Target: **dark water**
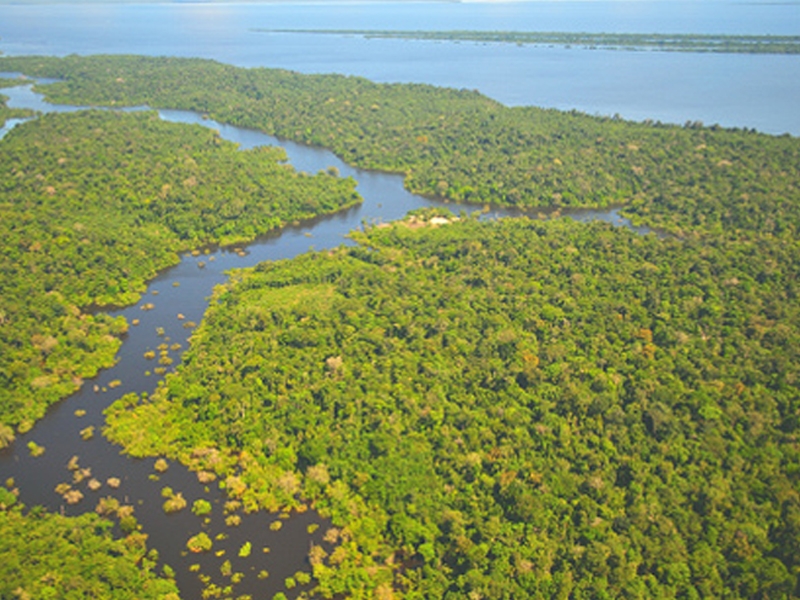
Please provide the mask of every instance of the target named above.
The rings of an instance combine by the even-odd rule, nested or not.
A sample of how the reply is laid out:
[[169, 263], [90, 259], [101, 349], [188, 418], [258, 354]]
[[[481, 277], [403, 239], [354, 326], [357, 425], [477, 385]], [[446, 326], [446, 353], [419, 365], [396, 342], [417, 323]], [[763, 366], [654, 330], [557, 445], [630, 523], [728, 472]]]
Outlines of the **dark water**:
[[331, 72], [362, 76], [380, 82], [416, 82], [478, 90], [508, 105], [537, 105], [640, 120], [649, 119], [675, 123], [698, 120], [733, 127], [752, 127], [768, 133], [800, 135], [800, 56], [609, 51], [491, 44], [372, 39], [280, 33], [258, 33], [252, 29], [347, 29], [584, 31], [591, 32], [754, 34], [800, 34], [800, 10], [795, 2], [682, 1], [597, 1], [554, 1], [470, 3], [436, 2], [364, 2], [268, 3], [70, 4], [0, 5], [0, 50], [10, 55], [123, 53], [205, 57], [246, 67], [261, 66], [285, 68], [307, 73]]
[[[124, 316], [132, 324], [120, 350], [116, 366], [87, 381], [79, 392], [52, 407], [28, 434], [19, 436], [15, 444], [0, 453], [0, 483], [12, 476], [26, 506], [41, 505], [70, 515], [93, 510], [99, 498], [111, 495], [135, 507], [135, 515], [149, 537], [149, 546], [158, 550], [162, 561], [175, 569], [177, 582], [185, 598], [200, 598], [201, 584], [189, 566], [196, 563], [221, 586], [220, 565], [230, 559], [234, 571], [246, 574], [242, 582], [235, 587], [236, 594], [247, 593], [266, 598], [284, 589], [284, 580], [299, 570], [311, 571], [306, 558], [311, 542], [319, 544], [329, 524], [313, 511], [291, 515], [277, 533], [269, 527], [279, 516], [263, 512], [247, 515], [238, 510], [243, 522], [239, 527], [225, 527], [223, 508], [225, 498], [213, 483], [204, 488], [193, 474], [178, 463], [159, 476], [154, 469], [154, 459], [131, 459], [99, 435], [104, 423], [102, 411], [112, 402], [128, 392], [151, 393], [161, 377], [151, 372], [157, 364], [143, 355], [161, 344], [180, 344], [182, 349], [169, 352], [175, 369], [192, 333], [184, 324], [201, 321], [213, 287], [227, 279], [225, 272], [232, 268], [252, 266], [266, 260], [290, 258], [314, 248], [318, 250], [350, 243], [345, 234], [366, 224], [402, 218], [410, 209], [443, 204], [411, 194], [403, 188], [402, 176], [352, 168], [326, 150], [282, 141], [258, 132], [216, 123], [191, 112], [162, 110], [161, 117], [174, 122], [202, 124], [218, 130], [224, 138], [237, 143], [244, 149], [260, 145], [283, 145], [291, 162], [299, 170], [314, 173], [334, 165], [342, 175], [356, 178], [363, 205], [285, 229], [248, 245], [243, 255], [230, 249], [214, 249], [198, 255], [185, 254], [178, 265], [155, 277], [139, 304], [110, 313]], [[76, 455], [81, 468], [91, 468], [91, 476], [104, 484], [98, 491], [90, 491], [85, 481], [73, 486], [86, 496], [77, 505], [67, 505], [54, 489], [60, 483], [73, 481], [66, 463]], [[11, 106], [33, 108], [42, 111], [73, 111], [81, 108], [46, 104], [27, 86], [3, 90]], [[187, 555], [185, 545], [189, 537], [203, 530], [213, 537], [223, 532], [230, 537], [214, 544], [214, 551], [225, 550], [225, 554]], [[166, 485], [183, 494], [189, 506], [175, 515], [163, 513], [161, 491]], [[630, 227], [630, 223], [615, 211], [570, 211], [569, 216], [584, 221], [600, 219]], [[214, 508], [208, 524], [190, 512], [191, 503], [200, 497], [211, 501]], [[490, 209], [481, 218], [492, 218], [521, 214], [507, 209]], [[32, 440], [46, 448], [41, 457], [31, 457], [25, 445]], [[238, 549], [248, 540], [255, 550], [246, 560], [238, 557]], [[92, 440], [83, 441], [79, 431], [93, 425], [96, 433]], [[475, 212], [475, 206], [449, 205], [453, 212]], [[112, 489], [105, 483], [110, 476], [122, 479], [120, 488]], [[271, 574], [263, 581], [256, 576], [263, 568]], [[321, 525], [312, 536], [307, 529], [310, 524]], [[143, 303], [153, 303], [153, 310], [142, 310]], [[76, 410], [87, 411], [77, 417]]]

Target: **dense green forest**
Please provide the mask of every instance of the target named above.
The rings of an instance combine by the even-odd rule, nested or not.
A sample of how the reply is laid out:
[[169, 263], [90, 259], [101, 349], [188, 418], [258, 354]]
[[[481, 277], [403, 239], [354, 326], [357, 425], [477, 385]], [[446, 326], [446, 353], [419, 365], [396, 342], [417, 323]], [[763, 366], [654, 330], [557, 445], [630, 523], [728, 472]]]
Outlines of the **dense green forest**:
[[178, 600], [178, 590], [171, 578], [159, 578], [154, 572], [156, 555], [153, 551], [147, 552], [145, 545], [146, 536], [136, 531], [120, 539], [113, 539], [110, 530], [112, 523], [91, 513], [76, 517], [66, 517], [34, 509], [26, 511], [16, 504], [15, 496], [4, 487], [0, 488], [0, 598], [27, 600], [76, 600], [88, 598], [113, 598], [121, 600]]
[[[624, 205], [632, 219], [676, 234], [660, 239], [601, 224], [521, 219], [484, 223], [464, 218], [439, 227], [424, 224], [435, 213], [423, 212], [395, 225], [352, 234], [360, 244], [234, 272], [231, 283], [220, 286], [182, 364], [151, 397], [126, 396], [108, 410], [106, 434], [136, 456], [164, 455], [218, 475], [224, 489], [247, 510], [315, 507], [334, 521], [331, 553], [315, 545], [309, 552], [319, 595], [479, 598], [786, 598], [800, 596], [800, 356], [799, 302], [800, 140], [690, 123], [681, 127], [501, 105], [475, 92], [418, 85], [380, 85], [353, 77], [301, 75], [278, 70], [243, 69], [195, 59], [72, 56], [64, 58], [0, 58], [0, 69], [65, 79], [42, 88], [53, 101], [195, 109], [224, 121], [331, 148], [350, 163], [404, 173], [409, 189], [445, 198], [532, 207]], [[0, 422], [29, 420], [82, 376], [76, 364], [98, 366], [112, 358], [123, 323], [79, 313], [80, 306], [132, 301], [157, 267], [175, 261], [175, 251], [211, 242], [238, 240], [310, 213], [331, 211], [356, 201], [352, 181], [295, 175], [276, 150], [240, 152], [211, 133], [160, 123], [154, 113], [53, 115], [15, 129], [0, 144], [4, 257], [0, 316], [2, 392]]]
[[252, 31], [267, 33], [303, 33], [312, 34], [361, 36], [371, 39], [400, 39], [433, 41], [511, 43], [519, 45], [576, 46], [592, 49], [638, 51], [645, 50], [658, 51], [768, 54], [800, 54], [800, 36], [750, 35], [607, 33], [456, 30], [446, 31], [416, 30], [300, 29], [266, 29], [256, 28]]
[[212, 243], [228, 244], [253, 238], [288, 222], [338, 210], [360, 201], [354, 190], [355, 182], [326, 174], [302, 175], [284, 163], [285, 153], [282, 149], [266, 148], [242, 151], [205, 127], [163, 123], [155, 112], [121, 113], [96, 111], [46, 115], [11, 130], [0, 143], [0, 245], [0, 445], [14, 437], [8, 426], [26, 427], [43, 413], [46, 406], [74, 390], [83, 379], [112, 364], [126, 321], [82, 312], [83, 307], [133, 303], [157, 271], [178, 261], [177, 252]]
[[312, 547], [311, 556], [322, 596], [403, 593], [406, 597], [497, 598], [786, 598], [800, 593], [800, 393], [800, 313], [798, 271], [800, 247], [765, 236], [742, 242], [660, 239], [601, 224], [519, 219], [485, 223], [469, 220], [431, 228], [414, 216], [405, 223], [354, 234], [360, 245], [236, 271], [230, 284], [219, 287], [181, 365], [150, 398], [125, 397], [107, 411], [108, 434], [134, 455], [167, 455], [198, 469], [215, 469], [245, 506], [290, 507], [309, 500], [340, 527], [341, 546], [329, 556]]
[[110, 105], [144, 105], [199, 110], [223, 122], [254, 128], [289, 139], [329, 147], [350, 164], [405, 173], [407, 187], [413, 191], [454, 200], [533, 207], [550, 206], [604, 206], [620, 204], [635, 221], [677, 233], [753, 230], [794, 238], [800, 204], [800, 140], [789, 136], [768, 136], [748, 130], [727, 130], [689, 122], [683, 127], [653, 123], [640, 123], [532, 107], [508, 108], [473, 91], [443, 89], [413, 84], [376, 84], [360, 78], [331, 75], [303, 75], [280, 70], [239, 68], [201, 59], [157, 58], [122, 56], [0, 58], [0, 69], [63, 78], [62, 82], [39, 87], [53, 101]]

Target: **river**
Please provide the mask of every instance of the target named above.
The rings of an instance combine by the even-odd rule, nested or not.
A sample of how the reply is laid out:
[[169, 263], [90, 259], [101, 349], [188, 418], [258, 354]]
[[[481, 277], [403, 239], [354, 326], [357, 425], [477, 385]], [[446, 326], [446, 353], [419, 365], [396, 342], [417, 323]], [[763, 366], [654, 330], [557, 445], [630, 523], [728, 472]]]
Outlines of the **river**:
[[[313, 173], [335, 166], [343, 177], [352, 176], [364, 201], [360, 206], [291, 226], [239, 248], [217, 248], [183, 255], [179, 264], [153, 279], [139, 304], [109, 313], [124, 316], [131, 325], [119, 352], [117, 364], [84, 384], [80, 391], [52, 407], [30, 432], [19, 436], [12, 446], [0, 452], [0, 483], [13, 477], [21, 499], [28, 506], [40, 505], [68, 515], [93, 510], [99, 499], [110, 495], [135, 508], [135, 515], [149, 537], [147, 545], [158, 550], [161, 561], [176, 570], [176, 580], [185, 598], [199, 598], [203, 587], [189, 566], [199, 563], [201, 571], [223, 586], [220, 567], [224, 560], [230, 560], [234, 571], [246, 574], [235, 593], [266, 597], [285, 590], [283, 581], [299, 570], [310, 570], [306, 559], [310, 542], [321, 543], [327, 522], [312, 511], [282, 519], [283, 525], [277, 532], [269, 527], [280, 516], [263, 512], [248, 515], [238, 510], [242, 525], [227, 528], [223, 511], [225, 498], [215, 485], [204, 486], [181, 464], [172, 464], [164, 474], [154, 470], [155, 459], [131, 459], [99, 434], [104, 424], [103, 409], [126, 393], [152, 393], [161, 377], [152, 373], [156, 365], [143, 355], [162, 344], [182, 346], [170, 353], [174, 363], [167, 370], [174, 370], [190, 340], [191, 328], [184, 325], [201, 321], [214, 286], [225, 281], [228, 269], [253, 266], [263, 261], [290, 258], [312, 249], [319, 250], [352, 243], [345, 235], [365, 224], [394, 221], [415, 208], [445, 205], [410, 193], [403, 188], [403, 176], [359, 169], [347, 165], [329, 151], [280, 140], [265, 134], [216, 122], [187, 111], [159, 110], [163, 120], [212, 127], [244, 149], [262, 145], [284, 146], [291, 164], [298, 170]], [[75, 455], [81, 468], [91, 468], [91, 477], [104, 484], [94, 492], [87, 487], [87, 480], [75, 486], [86, 496], [76, 505], [68, 505], [54, 489], [60, 483], [73, 481], [66, 464]], [[41, 111], [76, 111], [82, 107], [49, 105], [27, 85], [3, 90], [10, 106]], [[212, 537], [225, 532], [227, 539], [214, 542], [214, 551], [225, 550], [225, 554], [186, 555], [186, 539], [202, 530]], [[567, 216], [584, 221], [600, 219], [631, 228], [631, 223], [612, 210], [565, 210]], [[170, 516], [163, 512], [161, 491], [166, 486], [182, 493], [189, 507]], [[189, 510], [194, 499], [207, 498], [214, 507], [207, 524]], [[481, 219], [520, 215], [518, 210], [493, 208], [482, 213]], [[30, 440], [45, 447], [44, 455], [33, 458], [25, 447]], [[248, 540], [256, 550], [247, 558], [238, 557], [238, 549]], [[474, 205], [447, 204], [454, 213], [477, 211]], [[93, 426], [96, 434], [91, 440], [82, 440], [80, 430]], [[112, 489], [105, 483], [111, 477], [121, 478], [119, 489]], [[263, 568], [271, 574], [265, 580], [256, 576]], [[322, 525], [312, 535], [307, 531], [310, 524]], [[153, 303], [153, 310], [141, 310], [143, 303]], [[7, 130], [22, 121], [9, 122]]]

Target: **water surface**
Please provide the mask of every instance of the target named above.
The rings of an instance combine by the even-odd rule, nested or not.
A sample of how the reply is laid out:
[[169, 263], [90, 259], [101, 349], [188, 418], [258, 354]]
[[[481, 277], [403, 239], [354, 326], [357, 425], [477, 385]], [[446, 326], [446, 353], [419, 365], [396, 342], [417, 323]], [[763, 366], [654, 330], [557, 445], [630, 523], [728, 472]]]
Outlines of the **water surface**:
[[252, 29], [367, 29], [446, 30], [456, 29], [652, 33], [800, 34], [800, 9], [793, 3], [627, 1], [600, 0], [589, 2], [549, 1], [501, 3], [453, 3], [435, 2], [207, 4], [203, 3], [0, 5], [0, 49], [8, 55], [125, 53], [210, 58], [244, 67], [279, 67], [306, 73], [338, 73], [362, 76], [381, 82], [415, 82], [478, 90], [508, 105], [533, 105], [641, 120], [650, 119], [681, 124], [690, 121], [758, 129], [767, 133], [800, 135], [800, 56], [610, 51], [474, 43], [366, 39], [356, 36], [321, 36], [285, 33], [258, 33]]

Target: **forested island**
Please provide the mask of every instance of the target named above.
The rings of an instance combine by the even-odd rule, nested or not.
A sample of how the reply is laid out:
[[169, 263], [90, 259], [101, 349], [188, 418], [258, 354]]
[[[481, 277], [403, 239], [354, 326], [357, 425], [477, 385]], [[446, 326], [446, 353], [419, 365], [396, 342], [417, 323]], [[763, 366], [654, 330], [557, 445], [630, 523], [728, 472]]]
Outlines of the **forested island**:
[[208, 244], [229, 244], [245, 241], [293, 221], [341, 209], [359, 201], [352, 180], [340, 180], [328, 174], [302, 175], [286, 164], [283, 150], [262, 148], [243, 152], [204, 127], [165, 123], [153, 112], [125, 113], [94, 111], [43, 116], [11, 131], [2, 141], [0, 166], [3, 176], [0, 231], [3, 246], [0, 315], [0, 424], [3, 444], [10, 438], [9, 426], [29, 427], [49, 405], [77, 388], [83, 379], [112, 364], [127, 323], [81, 311], [87, 307], [131, 304], [138, 299], [148, 279], [179, 260], [176, 253]]
[[121, 56], [0, 58], [0, 69], [65, 80], [37, 88], [54, 102], [115, 106], [140, 105], [188, 109], [206, 113], [218, 121], [253, 128], [287, 139], [329, 148], [350, 164], [404, 174], [409, 191], [452, 200], [528, 207], [621, 205], [634, 222], [680, 234], [754, 229], [779, 235], [792, 235], [798, 223], [800, 172], [800, 144], [795, 138], [688, 123], [682, 126], [634, 122], [531, 107], [508, 108], [476, 92], [412, 84], [376, 84], [361, 78], [332, 75], [305, 75], [274, 69], [243, 69], [206, 60]]
[[[441, 211], [422, 211], [399, 223], [352, 233], [358, 244], [240, 270], [218, 289], [182, 363], [150, 397], [127, 395], [108, 409], [106, 435], [135, 456], [167, 456], [219, 479], [231, 498], [249, 509], [287, 510], [309, 505], [332, 520], [335, 549], [309, 548], [316, 596], [536, 598], [688, 597], [788, 598], [800, 596], [800, 477], [799, 302], [800, 140], [688, 123], [683, 127], [501, 105], [475, 92], [418, 85], [379, 85], [357, 78], [238, 68], [193, 58], [75, 57], [0, 58], [0, 69], [63, 79], [39, 88], [54, 101], [112, 106], [141, 105], [198, 110], [222, 121], [333, 149], [349, 163], [403, 173], [410, 189], [441, 198], [527, 207], [620, 205], [631, 218], [672, 234], [643, 236], [604, 224], [522, 218], [487, 223]], [[175, 251], [214, 241], [238, 240], [310, 213], [332, 211], [356, 201], [351, 182], [324, 173], [311, 177], [294, 174], [276, 150], [241, 152], [199, 128], [172, 129], [150, 113], [91, 112], [43, 117], [14, 130], [0, 143], [5, 203], [7, 298], [42, 298], [44, 315], [61, 314], [87, 329], [77, 344], [98, 333], [111, 353], [125, 324], [74, 312], [88, 303], [131, 302], [158, 265], [172, 262]], [[109, 219], [137, 229], [141, 246], [128, 241], [125, 259], [77, 271], [83, 240]], [[39, 334], [40, 323], [10, 347], [29, 385], [71, 339], [69, 331]], [[229, 216], [237, 197], [262, 198], [261, 185], [300, 200], [274, 206], [255, 200]], [[35, 418], [33, 399], [22, 406], [0, 397], [4, 423]], [[74, 272], [84, 273], [92, 294], [72, 287]], [[45, 245], [61, 259], [52, 263], [32, 242]]]
[[636, 51], [702, 52], [764, 54], [800, 54], [800, 36], [758, 35], [667, 34], [560, 32], [497, 31], [456, 30], [446, 31], [415, 30], [303, 29], [274, 29], [254, 28], [253, 31], [265, 33], [295, 33], [360, 36], [370, 39], [397, 39], [458, 42], [501, 43], [570, 47], [575, 46], [592, 49]]

